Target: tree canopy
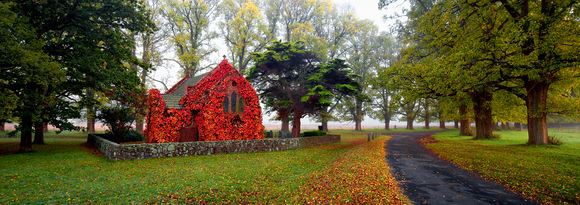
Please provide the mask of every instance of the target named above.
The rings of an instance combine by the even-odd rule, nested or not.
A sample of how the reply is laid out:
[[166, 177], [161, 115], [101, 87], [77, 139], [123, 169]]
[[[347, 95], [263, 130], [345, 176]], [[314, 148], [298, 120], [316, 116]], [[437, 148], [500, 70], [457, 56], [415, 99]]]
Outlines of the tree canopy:
[[147, 32], [155, 27], [145, 13], [140, 1], [111, 0], [95, 1], [78, 0], [69, 2], [50, 1], [12, 1], [2, 3], [0, 20], [2, 28], [0, 34], [4, 40], [0, 43], [3, 53], [0, 66], [3, 71], [0, 77], [2, 83], [0, 91], [7, 94], [2, 96], [2, 102], [12, 100], [13, 116], [19, 118], [20, 123], [17, 129], [22, 132], [20, 151], [27, 152], [31, 150], [31, 133], [33, 125], [39, 122], [53, 122], [56, 127], [68, 129], [73, 128], [66, 119], [79, 116], [80, 109], [83, 105], [93, 103], [86, 100], [85, 89], [89, 88], [101, 91], [112, 90], [122, 96], [127, 96], [120, 93], [136, 92], [141, 84], [136, 72], [128, 68], [128, 63], [138, 64], [147, 69], [147, 65], [141, 63], [130, 54], [134, 42], [125, 32]]
[[[501, 110], [501, 107], [493, 107], [495, 99], [509, 100], [508, 94], [499, 91], [506, 91], [520, 98], [525, 102], [529, 137], [528, 144], [548, 144], [546, 118], [549, 112], [560, 112], [549, 105], [550, 100], [561, 100], [562, 91], [571, 90], [578, 76], [578, 47], [579, 35], [578, 1], [555, 2], [547, 1], [493, 1], [461, 2], [447, 1], [433, 2], [419, 1], [414, 7], [408, 28], [407, 38], [409, 46], [402, 51], [403, 59], [397, 67], [392, 69], [399, 77], [401, 87], [408, 91], [408, 97], [448, 96], [465, 93], [471, 97], [474, 108], [477, 130], [477, 138], [491, 138], [492, 122], [492, 108]], [[550, 89], [555, 85], [565, 87], [564, 90]], [[381, 1], [381, 6], [388, 5], [388, 1]]]
[[360, 84], [353, 79], [357, 75], [353, 75], [345, 61], [338, 59], [333, 60], [328, 63], [320, 63], [319, 60], [313, 52], [305, 48], [304, 42], [299, 41], [295, 42], [286, 42], [274, 41], [271, 46], [266, 47], [266, 51], [262, 53], [254, 53], [253, 56], [255, 64], [250, 70], [248, 79], [255, 87], [267, 109], [271, 112], [277, 112], [279, 117], [289, 117], [291, 114], [293, 118], [293, 137], [299, 137], [300, 131], [300, 119], [306, 115], [311, 114], [315, 114], [324, 108], [332, 104], [328, 97], [339, 95], [357, 95], [360, 91]]

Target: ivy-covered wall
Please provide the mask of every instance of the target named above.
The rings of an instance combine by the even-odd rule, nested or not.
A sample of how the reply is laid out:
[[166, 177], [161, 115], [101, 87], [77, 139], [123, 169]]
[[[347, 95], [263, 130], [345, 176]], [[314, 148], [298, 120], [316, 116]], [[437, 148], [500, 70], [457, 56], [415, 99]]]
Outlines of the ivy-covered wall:
[[332, 135], [312, 137], [281, 139], [242, 140], [230, 141], [219, 141], [171, 143], [154, 143], [132, 144], [119, 144], [109, 141], [94, 134], [89, 134], [87, 142], [92, 145], [105, 155], [112, 160], [119, 160], [140, 159], [185, 156], [198, 155], [205, 155], [225, 153], [240, 153], [284, 150], [293, 149], [304, 147], [317, 146], [334, 143], [341, 143], [340, 135]]
[[180, 130], [184, 127], [194, 127], [198, 132], [200, 141], [252, 140], [264, 138], [261, 109], [258, 96], [254, 89], [242, 75], [224, 59], [220, 64], [193, 86], [187, 87], [187, 91], [184, 97], [180, 99], [180, 104], [184, 109], [165, 108], [165, 103], [159, 91], [155, 89], [150, 90], [148, 101], [147, 127], [144, 133], [149, 141], [155, 143], [178, 142], [180, 138]]

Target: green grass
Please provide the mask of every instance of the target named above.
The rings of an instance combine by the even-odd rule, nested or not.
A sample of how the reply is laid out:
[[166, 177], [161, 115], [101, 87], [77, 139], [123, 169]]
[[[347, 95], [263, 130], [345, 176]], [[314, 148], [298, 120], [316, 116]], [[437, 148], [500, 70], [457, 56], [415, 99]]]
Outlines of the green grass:
[[[281, 204], [298, 202], [301, 190], [307, 181], [312, 178], [312, 173], [317, 173], [329, 166], [347, 151], [357, 146], [355, 142], [366, 136], [342, 136], [342, 143], [286, 151], [182, 157], [121, 161], [110, 161], [106, 157], [93, 154], [81, 144], [86, 142], [86, 137], [80, 137], [72, 132], [73, 137], [51, 136], [45, 138], [47, 145], [32, 145], [35, 152], [26, 154], [16, 154], [6, 153], [0, 156], [0, 204], [51, 204], [74, 203], [120, 204], [139, 203], [195, 203], [206, 202], [222, 204], [227, 203], [274, 203]], [[0, 150], [18, 150], [19, 138], [0, 138]]]
[[453, 131], [436, 134], [435, 138], [442, 142], [426, 144], [439, 155], [465, 168], [482, 174], [485, 178], [497, 181], [531, 198], [538, 199], [545, 203], [554, 204], [567, 203], [580, 204], [580, 130], [575, 130], [556, 132], [556, 129], [550, 129], [549, 134], [557, 137], [565, 143], [560, 146], [527, 146], [527, 131], [505, 131], [493, 132], [502, 135], [500, 140], [472, 140], [472, 137], [460, 137], [458, 131]]

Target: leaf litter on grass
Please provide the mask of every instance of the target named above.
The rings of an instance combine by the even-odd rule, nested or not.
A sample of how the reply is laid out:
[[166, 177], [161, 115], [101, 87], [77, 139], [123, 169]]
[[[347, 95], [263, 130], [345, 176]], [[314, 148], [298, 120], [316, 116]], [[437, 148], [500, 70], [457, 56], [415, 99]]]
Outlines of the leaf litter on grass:
[[389, 169], [384, 159], [385, 151], [383, 147], [388, 138], [383, 136], [368, 143], [363, 135], [361, 139], [351, 142], [353, 147], [349, 149], [342, 155], [331, 163], [331, 165], [310, 175], [308, 180], [304, 186], [301, 186], [301, 190], [298, 198], [301, 203], [316, 204], [404, 204], [409, 200], [403, 195], [395, 180], [388, 171]]

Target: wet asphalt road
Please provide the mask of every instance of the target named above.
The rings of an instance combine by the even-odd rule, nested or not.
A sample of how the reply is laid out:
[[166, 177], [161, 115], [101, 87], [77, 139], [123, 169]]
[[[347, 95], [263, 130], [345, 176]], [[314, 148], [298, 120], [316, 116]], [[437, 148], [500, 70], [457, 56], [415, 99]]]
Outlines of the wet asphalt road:
[[393, 138], [387, 141], [386, 147], [387, 157], [386, 155], [387, 162], [391, 168], [391, 172], [399, 182], [404, 194], [415, 204], [459, 204], [463, 205], [476, 204], [508, 204], [512, 205], [527, 204], [537, 204], [523, 198], [508, 190], [502, 185], [491, 181], [487, 181], [466, 170], [461, 169], [450, 163], [440, 159], [427, 150], [418, 139], [421, 136], [429, 134], [437, 133], [437, 131], [430, 131], [428, 132], [418, 132], [394, 134], [389, 134]]

